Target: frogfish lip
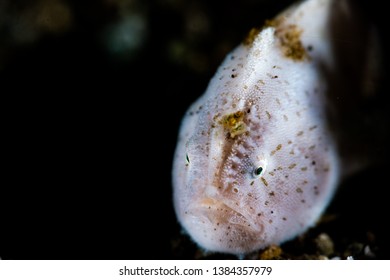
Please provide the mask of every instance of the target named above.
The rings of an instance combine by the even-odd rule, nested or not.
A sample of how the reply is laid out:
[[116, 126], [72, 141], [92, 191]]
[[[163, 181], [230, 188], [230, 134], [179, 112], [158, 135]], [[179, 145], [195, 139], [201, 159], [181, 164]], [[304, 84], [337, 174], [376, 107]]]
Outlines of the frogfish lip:
[[254, 243], [259, 242], [256, 240], [262, 240], [261, 235], [263, 231], [263, 225], [254, 219], [247, 213], [243, 213], [237, 205], [231, 207], [230, 202], [224, 201], [224, 202], [208, 197], [200, 200], [196, 203], [193, 203], [186, 218], [186, 228], [194, 240], [202, 247], [207, 248], [212, 251], [216, 251], [228, 253], [239, 254], [250, 251]]

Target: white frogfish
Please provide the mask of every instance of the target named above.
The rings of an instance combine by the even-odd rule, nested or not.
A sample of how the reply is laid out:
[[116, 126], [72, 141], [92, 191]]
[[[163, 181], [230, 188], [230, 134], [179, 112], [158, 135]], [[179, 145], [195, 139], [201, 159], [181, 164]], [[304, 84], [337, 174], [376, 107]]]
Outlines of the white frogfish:
[[187, 111], [182, 121], [173, 163], [173, 194], [174, 206], [178, 220], [190, 238], [206, 251], [243, 255], [276, 244], [280, 244], [302, 234], [315, 224], [330, 202], [340, 181], [341, 171], [341, 162], [334, 134], [329, 125], [327, 99], [329, 88], [328, 74], [335, 70], [337, 64], [331, 37], [332, 15], [335, 9], [342, 9], [348, 1], [332, 0], [307, 0], [291, 6], [259, 29], [252, 29], [246, 39], [227, 56], [210, 82], [206, 91]]

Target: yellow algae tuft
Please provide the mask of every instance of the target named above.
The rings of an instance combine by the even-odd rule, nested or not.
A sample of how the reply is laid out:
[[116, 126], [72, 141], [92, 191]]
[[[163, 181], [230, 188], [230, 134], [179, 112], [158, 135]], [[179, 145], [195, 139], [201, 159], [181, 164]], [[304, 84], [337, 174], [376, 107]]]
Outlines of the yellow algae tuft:
[[272, 260], [280, 258], [281, 254], [282, 254], [282, 250], [279, 246], [275, 245], [270, 245], [269, 247], [263, 250], [260, 254], [259, 258], [262, 260]]
[[262, 29], [260, 28], [252, 28], [248, 33], [246, 37], [244, 38], [243, 43], [246, 46], [250, 47], [253, 43], [259, 33]]
[[284, 20], [280, 17], [275, 17], [277, 18], [271, 20], [267, 20], [265, 24], [266, 27], [275, 27], [275, 34], [279, 39], [282, 51], [285, 56], [295, 61], [301, 61], [308, 58], [308, 54], [301, 41], [301, 35], [303, 31], [302, 29], [298, 28], [298, 26], [294, 24], [290, 24], [286, 25]]
[[235, 138], [234, 137], [243, 133], [246, 132], [246, 126], [243, 120], [245, 115], [245, 113], [241, 111], [237, 111], [237, 112], [230, 114], [224, 116], [220, 122], [223, 125], [224, 129], [228, 131], [231, 138]]
[[279, 38], [280, 43], [283, 53], [286, 57], [296, 61], [301, 61], [309, 57], [301, 41], [302, 30], [295, 25], [291, 24], [286, 26], [282, 26], [275, 31], [275, 35]]

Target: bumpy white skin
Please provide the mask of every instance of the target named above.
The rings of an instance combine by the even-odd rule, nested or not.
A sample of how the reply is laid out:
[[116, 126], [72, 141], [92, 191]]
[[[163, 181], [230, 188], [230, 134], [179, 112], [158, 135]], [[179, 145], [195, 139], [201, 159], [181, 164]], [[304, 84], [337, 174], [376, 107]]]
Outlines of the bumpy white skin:
[[[313, 225], [327, 206], [334, 192], [339, 176], [339, 164], [331, 134], [328, 130], [325, 115], [325, 103], [326, 84], [321, 69], [332, 67], [332, 56], [328, 38], [328, 18], [333, 1], [309, 0], [284, 12], [275, 19], [276, 26], [264, 28], [249, 45], [241, 45], [228, 55], [211, 81], [206, 92], [190, 107], [183, 120], [174, 159], [173, 171], [174, 205], [178, 219], [186, 231], [198, 245], [206, 250], [240, 255], [294, 238]], [[284, 29], [292, 27], [300, 32], [300, 41], [306, 52], [302, 59], [285, 56], [280, 36]], [[241, 127], [236, 135], [225, 121], [236, 112], [242, 119], [236, 118]], [[260, 175], [256, 174], [257, 167], [264, 168]]]

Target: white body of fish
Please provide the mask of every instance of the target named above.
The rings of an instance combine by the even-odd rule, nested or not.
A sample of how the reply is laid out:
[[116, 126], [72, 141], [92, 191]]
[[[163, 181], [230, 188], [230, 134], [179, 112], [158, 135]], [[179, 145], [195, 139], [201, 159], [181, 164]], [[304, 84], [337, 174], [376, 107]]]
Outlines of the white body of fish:
[[179, 221], [183, 228], [200, 247], [208, 251], [229, 253], [241, 255], [292, 239], [314, 225], [329, 203], [337, 187], [340, 175], [340, 164], [336, 145], [327, 121], [326, 93], [328, 89], [325, 74], [334, 68], [334, 59], [329, 39], [329, 19], [334, 0], [308, 0], [289, 8], [258, 32], [252, 32], [244, 43], [228, 54], [203, 95], [187, 111], [182, 122], [174, 157], [173, 170], [174, 207]]

